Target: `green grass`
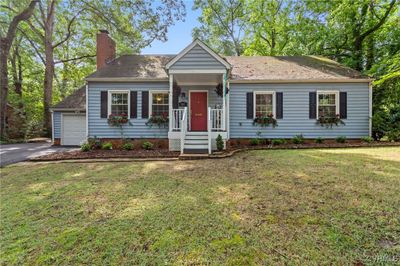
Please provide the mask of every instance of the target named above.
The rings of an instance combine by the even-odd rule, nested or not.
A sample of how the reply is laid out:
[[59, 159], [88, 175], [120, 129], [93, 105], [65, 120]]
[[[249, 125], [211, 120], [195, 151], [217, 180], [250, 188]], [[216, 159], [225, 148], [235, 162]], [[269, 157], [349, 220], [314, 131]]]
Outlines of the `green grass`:
[[292, 265], [351, 264], [359, 262], [369, 264], [398, 262], [400, 249], [400, 148], [370, 148], [364, 149], [286, 150], [251, 151], [229, 158], [218, 160], [118, 163], [65, 163], [12, 166], [1, 169], [1, 244], [0, 263], [4, 265], [39, 264], [71, 264], [192, 265], [247, 265], [288, 264]]

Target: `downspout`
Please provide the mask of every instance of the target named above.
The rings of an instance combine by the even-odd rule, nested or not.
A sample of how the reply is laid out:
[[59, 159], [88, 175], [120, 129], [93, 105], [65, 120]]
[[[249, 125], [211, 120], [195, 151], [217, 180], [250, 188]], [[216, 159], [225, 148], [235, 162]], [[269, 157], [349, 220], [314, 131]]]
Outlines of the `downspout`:
[[372, 108], [373, 104], [372, 103], [372, 97], [373, 93], [372, 86], [372, 82], [371, 80], [368, 84], [369, 96], [369, 136], [372, 137], [372, 114], [373, 116]]
[[88, 104], [89, 101], [88, 100], [89, 96], [88, 91], [88, 82], [86, 82], [86, 108], [85, 106], [86, 112], [86, 137], [88, 140], [89, 136], [89, 123], [88, 116], [89, 118], [88, 109], [89, 111]]

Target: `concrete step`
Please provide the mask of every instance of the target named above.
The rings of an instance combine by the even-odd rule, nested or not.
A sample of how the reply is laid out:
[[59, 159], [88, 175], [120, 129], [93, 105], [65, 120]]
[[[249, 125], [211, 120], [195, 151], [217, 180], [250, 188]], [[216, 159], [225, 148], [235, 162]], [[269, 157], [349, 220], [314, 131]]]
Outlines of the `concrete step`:
[[208, 149], [191, 149], [185, 148], [184, 150], [184, 154], [183, 154], [178, 157], [190, 157], [195, 155], [197, 156], [208, 157]]
[[208, 151], [208, 144], [187, 144], [185, 142], [184, 146], [184, 149], [187, 149], [200, 150], [204, 149]]
[[185, 145], [187, 144], [202, 145], [208, 145], [208, 140], [196, 139], [185, 139], [184, 143]]
[[208, 136], [208, 132], [206, 131], [188, 131], [187, 133], [186, 131], [186, 136]]
[[207, 140], [208, 142], [208, 135], [187, 135], [186, 134], [185, 139], [192, 140]]

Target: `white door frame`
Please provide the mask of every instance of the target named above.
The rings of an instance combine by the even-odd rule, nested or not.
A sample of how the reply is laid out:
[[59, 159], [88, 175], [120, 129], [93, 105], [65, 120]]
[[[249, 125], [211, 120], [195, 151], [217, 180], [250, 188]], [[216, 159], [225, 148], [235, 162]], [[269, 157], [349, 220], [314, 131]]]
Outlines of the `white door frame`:
[[191, 128], [191, 95], [192, 92], [206, 92], [207, 96], [206, 111], [207, 121], [207, 125], [206, 132], [208, 129], [208, 107], [209, 101], [208, 103], [209, 97], [208, 90], [195, 90], [197, 89], [191, 90], [190, 89], [188, 90], [189, 94], [188, 110], [188, 114], [189, 120], [188, 118], [189, 124], [189, 131], [193, 130]]

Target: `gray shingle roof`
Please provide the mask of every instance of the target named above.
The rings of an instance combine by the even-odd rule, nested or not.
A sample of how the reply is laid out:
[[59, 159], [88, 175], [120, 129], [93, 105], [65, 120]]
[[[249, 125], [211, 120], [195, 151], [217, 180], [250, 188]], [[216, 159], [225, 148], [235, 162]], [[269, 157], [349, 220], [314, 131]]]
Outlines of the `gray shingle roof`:
[[[322, 57], [310, 56], [226, 56], [223, 58], [228, 61], [232, 66], [230, 79], [233, 81], [256, 81], [261, 80], [270, 81], [289, 80], [338, 80], [338, 81], [367, 78], [359, 72], [344, 66], [332, 60]], [[89, 79], [105, 78], [120, 79], [127, 78], [137, 80], [168, 80], [168, 76], [164, 68], [165, 66], [175, 55], [123, 55], [113, 61], [103, 68], [86, 77]], [[82, 87], [53, 107], [56, 109], [85, 109], [86, 102], [85, 95], [85, 87]]]
[[65, 98], [64, 99], [64, 100], [54, 106], [52, 109], [74, 109], [85, 110], [86, 108], [86, 86], [82, 86], [82, 87], [75, 91], [70, 95]]

